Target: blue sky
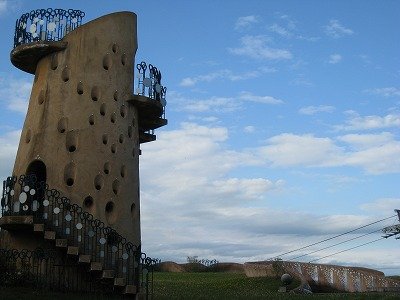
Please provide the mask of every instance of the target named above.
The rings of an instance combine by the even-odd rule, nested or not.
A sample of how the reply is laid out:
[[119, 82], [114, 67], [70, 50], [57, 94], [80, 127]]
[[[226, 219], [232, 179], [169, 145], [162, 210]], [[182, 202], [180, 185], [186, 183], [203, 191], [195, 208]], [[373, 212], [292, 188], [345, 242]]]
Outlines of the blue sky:
[[[167, 86], [167, 126], [157, 131], [157, 141], [142, 145], [141, 170], [142, 238], [144, 250], [150, 255], [166, 260], [185, 261], [187, 256], [241, 262], [266, 259], [394, 214], [393, 209], [400, 208], [399, 182], [400, 176], [400, 64], [399, 19], [400, 3], [395, 1], [170, 1], [77, 1], [59, 2], [57, 8], [81, 9], [86, 12], [85, 22], [111, 12], [127, 10], [137, 13], [139, 46], [135, 61], [144, 60], [157, 66], [163, 72], [163, 84]], [[13, 67], [9, 60], [16, 18], [32, 9], [54, 7], [54, 1], [0, 1], [0, 33], [4, 40], [0, 52], [0, 174], [3, 179], [11, 173], [33, 77]], [[388, 274], [400, 274], [399, 240], [391, 239], [325, 259], [319, 262], [355, 265], [376, 268]], [[302, 258], [305, 262], [378, 238], [377, 234]], [[394, 218], [359, 232], [366, 233], [396, 223]], [[318, 249], [317, 245], [303, 252], [296, 252], [292, 257]]]

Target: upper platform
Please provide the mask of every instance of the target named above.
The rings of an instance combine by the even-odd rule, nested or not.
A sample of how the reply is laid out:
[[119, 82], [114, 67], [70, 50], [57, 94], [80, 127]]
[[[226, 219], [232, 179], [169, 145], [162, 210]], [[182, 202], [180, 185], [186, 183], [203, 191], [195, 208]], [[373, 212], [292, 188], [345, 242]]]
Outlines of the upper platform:
[[16, 22], [14, 38], [14, 47], [10, 54], [10, 58], [13, 65], [22, 70], [29, 73], [34, 74], [36, 69], [37, 64], [41, 58], [51, 53], [58, 51], [63, 50], [67, 47], [67, 43], [62, 41], [65, 35], [79, 27], [82, 23], [82, 19], [86, 14], [79, 10], [67, 9], [69, 10], [59, 9], [49, 9], [38, 9], [22, 15]]

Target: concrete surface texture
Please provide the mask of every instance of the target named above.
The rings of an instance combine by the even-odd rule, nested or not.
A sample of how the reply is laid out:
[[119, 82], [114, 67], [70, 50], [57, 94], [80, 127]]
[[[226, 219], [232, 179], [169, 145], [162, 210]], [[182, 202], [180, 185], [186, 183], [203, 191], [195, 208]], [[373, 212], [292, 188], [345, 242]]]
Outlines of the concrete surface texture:
[[[35, 55], [45, 55], [36, 59], [35, 77], [14, 168], [13, 175], [35, 173], [40, 180], [45, 180], [50, 187], [58, 190], [66, 197], [86, 210], [135, 244], [140, 246], [139, 156], [140, 148], [138, 122], [139, 115], [136, 107], [127, 100], [132, 99], [134, 71], [134, 60], [137, 47], [136, 14], [128, 12], [119, 12], [102, 17], [85, 24], [66, 35], [61, 42], [53, 42], [55, 46], [52, 51], [52, 42], [39, 42], [35, 45], [21, 45], [19, 51], [13, 51], [11, 55], [19, 68], [24, 69], [24, 58], [27, 64], [31, 64]], [[24, 53], [25, 57], [18, 58], [18, 53]]]

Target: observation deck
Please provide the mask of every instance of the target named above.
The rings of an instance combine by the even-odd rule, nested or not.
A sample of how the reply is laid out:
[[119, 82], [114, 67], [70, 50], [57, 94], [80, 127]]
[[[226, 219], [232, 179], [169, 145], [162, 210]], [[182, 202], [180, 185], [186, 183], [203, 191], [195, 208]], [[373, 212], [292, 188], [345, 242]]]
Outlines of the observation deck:
[[70, 32], [82, 25], [82, 19], [86, 14], [79, 10], [67, 9], [69, 10], [59, 9], [49, 9], [38, 9], [22, 15], [16, 22], [14, 38], [14, 46], [10, 56], [11, 62], [18, 68], [28, 73], [35, 74], [37, 63], [43, 57], [51, 53], [63, 50], [67, 47], [67, 43], [62, 41], [63, 37]]
[[[21, 70], [31, 74], [35, 74], [38, 62], [44, 57], [52, 53], [64, 50], [68, 47], [68, 42], [63, 39], [66, 35], [80, 26], [85, 13], [79, 10], [50, 9], [37, 9], [23, 15], [16, 21], [14, 40], [14, 47], [10, 54], [10, 59], [13, 65]], [[161, 71], [151, 64], [147, 65], [144, 61], [140, 63], [136, 65], [137, 73], [137, 86], [134, 92], [126, 101], [136, 107], [139, 113], [139, 142], [144, 143], [156, 140], [155, 129], [167, 125], [167, 121], [165, 117], [166, 95], [167, 88], [161, 85]]]

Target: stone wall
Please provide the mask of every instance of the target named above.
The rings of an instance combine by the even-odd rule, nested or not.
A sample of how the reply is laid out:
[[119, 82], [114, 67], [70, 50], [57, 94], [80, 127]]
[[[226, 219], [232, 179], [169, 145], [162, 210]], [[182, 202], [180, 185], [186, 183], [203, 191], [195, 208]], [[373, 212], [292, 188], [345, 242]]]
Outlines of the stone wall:
[[[282, 261], [283, 267], [286, 272], [299, 279], [303, 282], [305, 281], [311, 286], [322, 286], [329, 287], [336, 290], [348, 292], [355, 292], [378, 291], [391, 290], [400, 289], [400, 282], [385, 277], [384, 273], [376, 270], [364, 268], [319, 264], [295, 262], [290, 262]], [[271, 261], [263, 262], [252, 262], [244, 264], [245, 274], [249, 277], [270, 277], [276, 275]]]

